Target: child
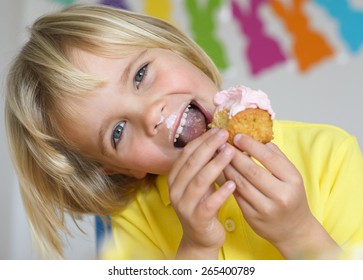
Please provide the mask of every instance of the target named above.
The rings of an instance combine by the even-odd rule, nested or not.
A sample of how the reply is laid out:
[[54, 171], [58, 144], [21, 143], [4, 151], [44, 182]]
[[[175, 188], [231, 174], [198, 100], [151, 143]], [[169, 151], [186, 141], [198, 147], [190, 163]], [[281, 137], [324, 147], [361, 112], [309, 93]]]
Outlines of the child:
[[256, 259], [339, 258], [363, 242], [363, 158], [355, 138], [336, 127], [274, 120], [274, 143], [262, 144], [244, 135], [235, 136], [234, 146], [227, 144], [228, 132], [216, 129], [205, 130], [214, 110], [213, 96], [220, 88], [220, 76], [212, 61], [196, 44], [174, 27], [158, 19], [104, 6], [73, 6], [63, 11], [42, 17], [34, 23], [29, 40], [16, 58], [9, 74], [6, 101], [6, 121], [10, 146], [20, 183], [22, 197], [32, 230], [42, 252], [49, 258], [62, 257], [61, 232], [68, 233], [63, 217], [66, 212], [77, 218], [79, 214], [87, 213], [112, 216], [113, 242], [104, 247], [103, 258], [150, 259]]

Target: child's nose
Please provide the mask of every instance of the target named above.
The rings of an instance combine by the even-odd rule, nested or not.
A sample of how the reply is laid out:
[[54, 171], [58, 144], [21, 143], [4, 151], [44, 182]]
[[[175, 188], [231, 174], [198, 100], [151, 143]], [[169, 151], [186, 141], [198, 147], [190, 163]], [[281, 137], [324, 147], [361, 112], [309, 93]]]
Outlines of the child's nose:
[[158, 101], [151, 104], [149, 105], [144, 108], [144, 112], [142, 113], [143, 123], [145, 127], [146, 133], [149, 135], [153, 135], [157, 134], [158, 131], [160, 126], [164, 121], [163, 111], [165, 107], [165, 105], [162, 101]]

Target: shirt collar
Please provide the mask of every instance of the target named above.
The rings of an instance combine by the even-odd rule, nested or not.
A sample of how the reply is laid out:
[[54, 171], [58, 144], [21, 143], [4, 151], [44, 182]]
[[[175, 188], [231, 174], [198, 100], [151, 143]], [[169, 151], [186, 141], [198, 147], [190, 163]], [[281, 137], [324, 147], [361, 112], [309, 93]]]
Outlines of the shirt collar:
[[166, 175], [158, 175], [156, 179], [155, 183], [159, 192], [161, 198], [165, 206], [168, 206], [170, 203], [169, 191], [168, 184], [168, 176]]

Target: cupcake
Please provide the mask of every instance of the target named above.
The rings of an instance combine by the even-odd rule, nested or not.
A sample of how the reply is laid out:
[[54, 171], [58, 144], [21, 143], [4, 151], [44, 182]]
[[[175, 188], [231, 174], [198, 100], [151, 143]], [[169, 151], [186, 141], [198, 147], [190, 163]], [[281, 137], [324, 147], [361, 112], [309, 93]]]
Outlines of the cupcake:
[[270, 142], [273, 138], [273, 121], [275, 114], [272, 109], [270, 101], [266, 93], [260, 90], [256, 91], [244, 86], [240, 85], [218, 92], [214, 98], [214, 103], [216, 106], [212, 121], [209, 125], [210, 128], [216, 127], [228, 130], [229, 134], [228, 142], [232, 144], [235, 135], [240, 133], [248, 135], [252, 137], [259, 142], [266, 143]]

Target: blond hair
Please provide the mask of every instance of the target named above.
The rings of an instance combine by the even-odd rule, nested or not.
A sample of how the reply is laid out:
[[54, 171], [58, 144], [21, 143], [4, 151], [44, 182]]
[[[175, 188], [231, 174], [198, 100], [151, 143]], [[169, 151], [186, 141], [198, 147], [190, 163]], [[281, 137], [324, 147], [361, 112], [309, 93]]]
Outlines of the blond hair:
[[61, 235], [70, 233], [64, 221], [64, 213], [69, 213], [75, 221], [80, 213], [102, 215], [115, 213], [125, 206], [139, 188], [140, 182], [124, 175], [108, 176], [102, 172], [99, 164], [68, 144], [53, 116], [55, 112], [66, 112], [64, 104], [70, 98], [81, 98], [103, 82], [98, 79], [82, 72], [73, 65], [69, 57], [69, 48], [78, 47], [98, 55], [116, 57], [126, 56], [134, 51], [147, 48], [162, 48], [171, 50], [189, 61], [199, 68], [219, 86], [220, 78], [218, 71], [208, 56], [189, 38], [176, 28], [161, 20], [143, 15], [100, 5], [77, 5], [39, 18], [30, 29], [30, 38], [14, 61], [8, 76], [8, 89], [6, 97], [5, 112], [7, 132], [12, 159], [18, 175], [22, 198], [28, 218], [32, 234], [42, 257], [51, 258], [63, 258], [63, 240]]

